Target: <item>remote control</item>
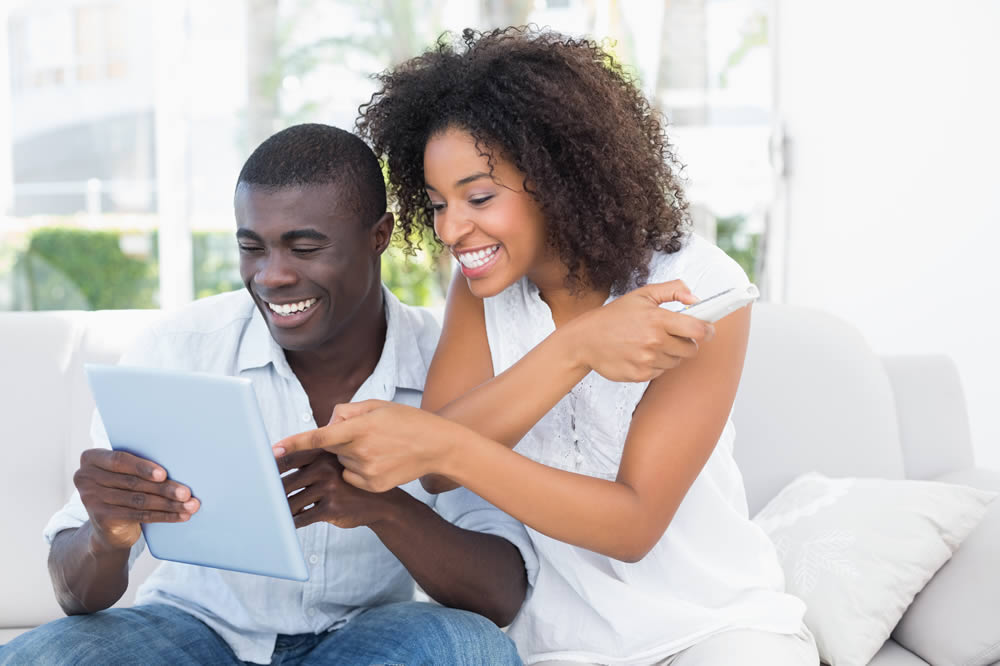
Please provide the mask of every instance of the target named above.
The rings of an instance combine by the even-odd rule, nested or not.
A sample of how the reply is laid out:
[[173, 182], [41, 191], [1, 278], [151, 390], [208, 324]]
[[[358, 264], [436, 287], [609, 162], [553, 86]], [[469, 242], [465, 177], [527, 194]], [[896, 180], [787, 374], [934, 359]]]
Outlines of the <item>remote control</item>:
[[746, 287], [738, 288], [731, 288], [679, 310], [680, 313], [695, 317], [706, 322], [713, 323], [733, 312], [751, 303], [759, 297], [759, 292], [756, 286], [752, 284]]

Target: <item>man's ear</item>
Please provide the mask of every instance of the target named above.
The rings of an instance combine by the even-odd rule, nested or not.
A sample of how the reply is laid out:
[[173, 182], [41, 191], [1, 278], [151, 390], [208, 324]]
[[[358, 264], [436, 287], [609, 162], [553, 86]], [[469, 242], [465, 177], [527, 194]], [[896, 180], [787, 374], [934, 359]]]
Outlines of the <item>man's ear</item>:
[[394, 215], [390, 212], [386, 212], [373, 226], [371, 230], [371, 240], [373, 252], [377, 255], [381, 255], [387, 248], [391, 240], [394, 227]]

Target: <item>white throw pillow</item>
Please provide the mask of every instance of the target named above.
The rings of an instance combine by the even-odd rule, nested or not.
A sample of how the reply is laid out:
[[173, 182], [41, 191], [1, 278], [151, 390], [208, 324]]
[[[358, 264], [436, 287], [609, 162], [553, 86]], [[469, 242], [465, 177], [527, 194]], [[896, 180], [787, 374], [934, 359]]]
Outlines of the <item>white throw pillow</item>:
[[785, 574], [787, 591], [807, 603], [805, 622], [815, 636], [821, 659], [832, 666], [866, 666], [886, 641], [911, 601], [981, 520], [994, 493], [939, 482], [850, 478], [832, 479], [813, 473], [797, 478], [772, 499], [754, 519], [775, 544]]

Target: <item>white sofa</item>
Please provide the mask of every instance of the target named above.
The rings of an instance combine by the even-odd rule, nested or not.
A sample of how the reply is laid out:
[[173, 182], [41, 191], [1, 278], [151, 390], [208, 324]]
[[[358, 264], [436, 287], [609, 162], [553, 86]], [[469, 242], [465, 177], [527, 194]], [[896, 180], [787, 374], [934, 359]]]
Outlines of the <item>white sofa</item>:
[[[934, 356], [880, 358], [874, 355], [854, 327], [826, 313], [802, 308], [761, 304], [755, 306], [750, 347], [734, 416], [737, 433], [736, 455], [745, 477], [751, 513], [755, 513], [789, 481], [804, 471], [815, 470], [827, 475], [926, 479], [942, 477], [1000, 489], [1000, 475], [974, 469], [965, 404], [954, 366], [947, 358]], [[41, 530], [47, 519], [69, 496], [80, 452], [89, 445], [88, 430], [93, 403], [81, 368], [84, 362], [114, 362], [130, 339], [159, 315], [154, 311], [102, 311], [88, 312], [0, 313], [0, 418], [4, 463], [0, 468], [0, 494], [5, 542], [0, 554], [0, 646], [24, 630], [62, 615], [50, 588]], [[919, 665], [927, 663], [890, 639], [872, 663], [881, 666]], [[138, 583], [157, 563], [146, 554], [137, 566], [123, 604], [128, 604]]]

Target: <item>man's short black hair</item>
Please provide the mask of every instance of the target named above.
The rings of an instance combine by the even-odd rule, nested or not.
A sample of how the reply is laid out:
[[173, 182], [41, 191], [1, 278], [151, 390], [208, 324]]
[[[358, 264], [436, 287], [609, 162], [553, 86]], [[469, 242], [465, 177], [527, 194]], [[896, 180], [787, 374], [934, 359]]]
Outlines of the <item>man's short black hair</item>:
[[333, 184], [352, 195], [359, 219], [367, 226], [375, 224], [387, 210], [385, 182], [378, 159], [362, 139], [344, 130], [324, 124], [300, 124], [282, 130], [267, 139], [256, 148], [247, 160], [239, 175], [237, 187], [244, 184], [255, 188], [276, 189], [290, 187]]

